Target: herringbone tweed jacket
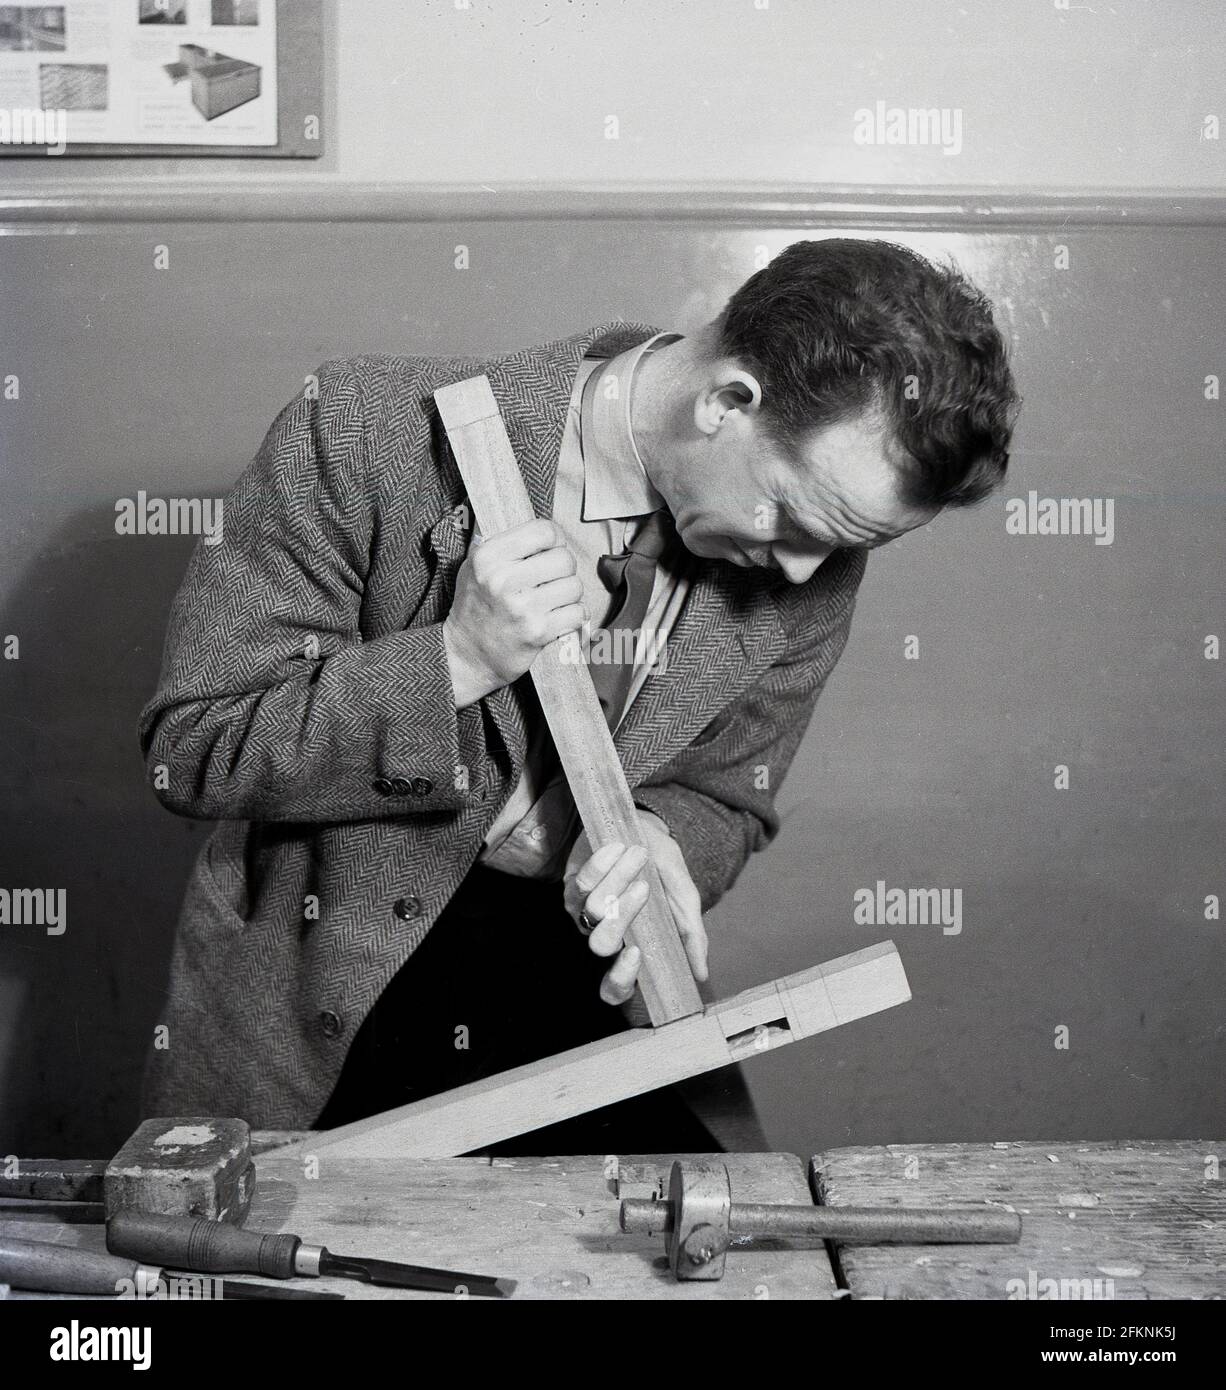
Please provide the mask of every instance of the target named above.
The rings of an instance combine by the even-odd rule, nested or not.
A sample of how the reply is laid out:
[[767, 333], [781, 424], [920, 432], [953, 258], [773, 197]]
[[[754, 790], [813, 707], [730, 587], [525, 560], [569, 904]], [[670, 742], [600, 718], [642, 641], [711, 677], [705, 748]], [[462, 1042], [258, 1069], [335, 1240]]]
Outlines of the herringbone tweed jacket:
[[[538, 515], [548, 515], [572, 384], [587, 351], [613, 356], [659, 331], [647, 325], [618, 322], [492, 359], [368, 356], [324, 365], [317, 386], [284, 408], [225, 505], [223, 543], [198, 545], [172, 610], [159, 688], [141, 716], [140, 735], [151, 783], [164, 806], [182, 815], [220, 821], [194, 866], [178, 926], [166, 1014], [169, 1045], [151, 1052], [144, 1098], [145, 1114], [230, 1113], [263, 1127], [310, 1127], [328, 1099], [353, 1036], [377, 997], [421, 941], [467, 872], [524, 763], [527, 721], [540, 715], [527, 677], [456, 714], [441, 630], [467, 544], [464, 492], [431, 396], [436, 387], [484, 372], [490, 380]], [[661, 816], [679, 842], [706, 908], [715, 903], [779, 826], [772, 801], [847, 637], [865, 556], [845, 549], [834, 553], [805, 586], [790, 586], [777, 574], [702, 561], [661, 671], [649, 680], [617, 732], [616, 744], [637, 802]]]

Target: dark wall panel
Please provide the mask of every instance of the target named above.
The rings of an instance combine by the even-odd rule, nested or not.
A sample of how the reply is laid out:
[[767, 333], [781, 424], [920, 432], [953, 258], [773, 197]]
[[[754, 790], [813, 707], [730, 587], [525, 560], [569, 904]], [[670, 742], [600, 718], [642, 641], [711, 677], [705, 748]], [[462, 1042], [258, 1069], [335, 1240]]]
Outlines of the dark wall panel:
[[[1226, 240], [1219, 229], [1078, 230], [1067, 235], [899, 234], [923, 252], [954, 254], [1001, 304], [1027, 400], [1007, 496], [1113, 498], [1115, 540], [1006, 535], [1004, 497], [968, 515], [950, 515], [872, 557], [852, 639], [781, 795], [786, 827], [711, 919], [717, 987], [724, 994], [893, 934], [913, 979], [914, 1003], [749, 1066], [774, 1146], [801, 1151], [847, 1142], [1198, 1135], [1222, 1123], [1222, 923], [1205, 920], [1205, 895], [1223, 893], [1223, 663], [1204, 659], [1204, 636], [1225, 629], [1223, 405], [1205, 399], [1205, 376], [1226, 369]], [[232, 485], [276, 412], [322, 359], [356, 352], [497, 352], [617, 316], [692, 330], [755, 268], [756, 248], [780, 249], [804, 232], [691, 225], [542, 222], [477, 224], [32, 227], [0, 241], [0, 378], [19, 377], [20, 399], [0, 399], [0, 634], [20, 637], [20, 660], [0, 660], [0, 886], [67, 889], [67, 932], [0, 925], [0, 1152], [106, 1153], [133, 1127], [141, 1056], [158, 1015], [179, 893], [205, 827], [165, 814], [142, 785], [135, 716], [154, 686], [168, 607], [191, 548], [184, 538], [116, 536], [115, 500], [129, 496], [220, 496]], [[963, 889], [963, 927], [856, 925], [852, 894], [877, 883]], [[1070, 790], [1054, 790], [1055, 765], [1070, 766]], [[470, 247], [471, 270], [454, 269], [456, 245]], [[906, 636], [919, 637], [919, 660], [903, 659]], [[1059, 243], [1069, 245], [1069, 269], [1054, 268]]]

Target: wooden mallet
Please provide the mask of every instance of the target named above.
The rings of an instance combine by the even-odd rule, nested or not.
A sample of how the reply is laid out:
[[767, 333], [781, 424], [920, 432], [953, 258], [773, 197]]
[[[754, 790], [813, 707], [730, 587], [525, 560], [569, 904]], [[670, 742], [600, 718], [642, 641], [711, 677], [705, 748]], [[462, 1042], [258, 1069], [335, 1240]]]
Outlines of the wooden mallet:
[[238, 1119], [200, 1117], [154, 1118], [142, 1123], [111, 1160], [18, 1159], [7, 1164], [0, 1158], [0, 1198], [102, 1204], [107, 1219], [123, 1211], [172, 1216], [193, 1216], [238, 1224], [246, 1216], [254, 1190], [255, 1174], [248, 1123]]

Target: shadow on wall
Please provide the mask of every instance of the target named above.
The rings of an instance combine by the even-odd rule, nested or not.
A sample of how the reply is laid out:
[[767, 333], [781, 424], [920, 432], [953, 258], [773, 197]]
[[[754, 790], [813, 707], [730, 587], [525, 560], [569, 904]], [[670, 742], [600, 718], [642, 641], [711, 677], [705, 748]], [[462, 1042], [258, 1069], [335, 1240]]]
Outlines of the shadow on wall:
[[10, 1049], [0, 1056], [0, 1152], [38, 1156], [105, 1155], [114, 1151], [137, 1123], [137, 1097], [145, 1053], [161, 1006], [179, 901], [191, 861], [210, 826], [167, 815], [145, 783], [137, 733], [138, 712], [155, 689], [168, 613], [195, 542], [193, 537], [116, 536], [113, 510], [102, 506], [76, 514], [46, 545], [0, 615], [0, 634], [18, 634], [21, 659], [4, 664], [9, 708], [37, 711], [36, 719], [9, 716], [7, 757], [13, 791], [8, 828], [0, 840], [0, 885], [64, 890], [66, 911], [61, 935], [39, 926], [3, 926], [0, 1007], [11, 1016]]

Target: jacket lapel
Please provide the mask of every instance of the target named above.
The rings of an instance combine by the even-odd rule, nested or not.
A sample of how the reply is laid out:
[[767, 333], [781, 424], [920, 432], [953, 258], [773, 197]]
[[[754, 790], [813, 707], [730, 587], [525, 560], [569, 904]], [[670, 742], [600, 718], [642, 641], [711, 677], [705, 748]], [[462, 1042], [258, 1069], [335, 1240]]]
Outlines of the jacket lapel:
[[548, 344], [496, 358], [484, 366], [537, 516], [551, 517], [558, 462], [573, 388], [583, 357], [588, 354], [612, 357], [662, 331], [648, 325], [614, 321]]
[[720, 563], [707, 563], [695, 574], [682, 613], [664, 649], [661, 669], [649, 676], [618, 729], [614, 740], [630, 785], [634, 787], [691, 742], [720, 710], [737, 698], [783, 651], [787, 641], [774, 600], [769, 596], [770, 577]]
[[[529, 348], [483, 363], [468, 375], [487, 375], [536, 516], [551, 517], [558, 462], [573, 388], [584, 355], [613, 356], [646, 340], [662, 330], [644, 324], [614, 321], [541, 346]], [[517, 770], [522, 768], [527, 742], [527, 729], [534, 701], [526, 678], [489, 695], [486, 704]], [[435, 540], [440, 523], [431, 532], [431, 545]], [[450, 545], [444, 527], [441, 538]]]

